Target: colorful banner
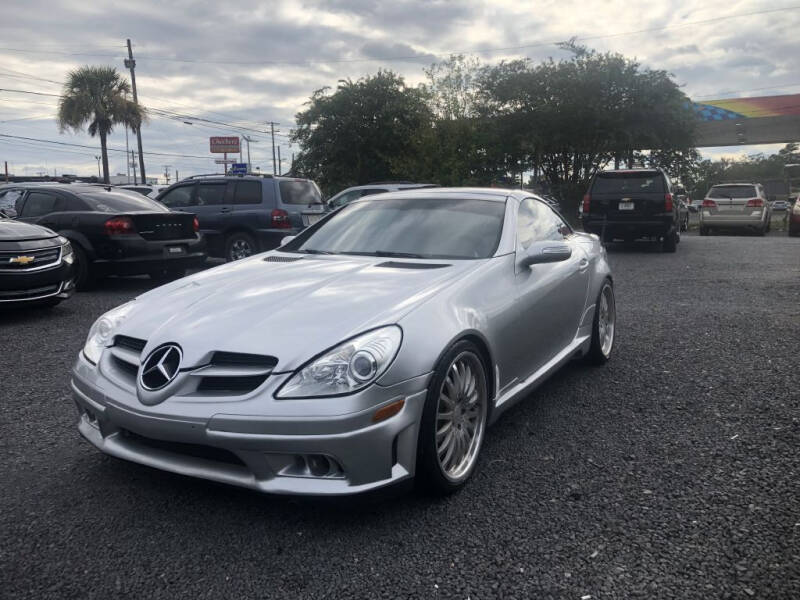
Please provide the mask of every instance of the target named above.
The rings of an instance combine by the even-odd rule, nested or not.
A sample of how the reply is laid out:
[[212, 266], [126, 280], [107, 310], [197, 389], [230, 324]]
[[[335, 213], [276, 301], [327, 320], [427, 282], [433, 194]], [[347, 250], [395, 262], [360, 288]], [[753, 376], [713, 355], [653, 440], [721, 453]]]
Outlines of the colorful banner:
[[789, 95], [713, 100], [692, 103], [692, 107], [701, 121], [717, 121], [733, 119], [739, 119], [796, 115], [800, 115], [800, 94]]

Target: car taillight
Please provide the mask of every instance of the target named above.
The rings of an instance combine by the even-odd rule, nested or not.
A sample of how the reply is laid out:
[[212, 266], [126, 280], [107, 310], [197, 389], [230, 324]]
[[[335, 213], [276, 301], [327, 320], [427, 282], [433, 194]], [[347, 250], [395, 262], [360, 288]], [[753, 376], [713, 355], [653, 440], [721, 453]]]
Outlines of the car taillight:
[[673, 209], [673, 197], [671, 193], [665, 193], [664, 200], [664, 208], [665, 212], [670, 211], [670, 213]]
[[760, 198], [752, 198], [754, 199], [749, 199], [746, 204], [747, 207], [763, 207], [764, 203], [762, 199]]
[[283, 229], [287, 229], [291, 228], [289, 218], [289, 214], [285, 210], [279, 209], [273, 209], [271, 213], [271, 227], [276, 228]]
[[129, 217], [114, 217], [106, 221], [104, 225], [105, 233], [108, 235], [114, 235], [135, 233], [135, 228], [132, 219]]
[[590, 212], [591, 198], [589, 193], [588, 193], [583, 196], [582, 211], [585, 215], [586, 214]]
[[707, 208], [716, 208], [717, 206], [716, 202], [712, 200], [708, 199], [704, 199], [702, 203], [702, 207]]
[[195, 216], [193, 219], [193, 229], [196, 234], [199, 230], [199, 221], [197, 217]]

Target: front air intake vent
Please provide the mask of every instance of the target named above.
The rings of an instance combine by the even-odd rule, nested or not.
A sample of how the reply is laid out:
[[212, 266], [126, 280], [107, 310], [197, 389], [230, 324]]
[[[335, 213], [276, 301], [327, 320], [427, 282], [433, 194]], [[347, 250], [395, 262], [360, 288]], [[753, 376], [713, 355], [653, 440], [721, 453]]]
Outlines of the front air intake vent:
[[304, 258], [305, 257], [295, 257], [273, 256], [268, 256], [263, 259], [265, 263], [266, 262], [279, 263], [288, 263], [295, 262]]
[[210, 364], [220, 366], [249, 366], [262, 367], [266, 369], [270, 369], [274, 368], [278, 361], [276, 357], [261, 355], [220, 351], [215, 351], [211, 357]]
[[138, 353], [141, 353], [146, 344], [146, 340], [131, 337], [123, 335], [117, 335], [114, 339], [114, 345], [128, 349]]

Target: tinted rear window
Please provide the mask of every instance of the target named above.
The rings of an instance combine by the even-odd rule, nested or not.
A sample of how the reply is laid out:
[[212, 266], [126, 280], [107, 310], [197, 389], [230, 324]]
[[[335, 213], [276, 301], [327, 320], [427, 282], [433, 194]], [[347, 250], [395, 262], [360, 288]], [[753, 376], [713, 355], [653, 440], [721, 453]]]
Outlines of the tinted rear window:
[[618, 173], [602, 173], [598, 174], [592, 187], [592, 193], [605, 194], [659, 193], [665, 191], [663, 178], [660, 173]]
[[284, 204], [308, 205], [322, 202], [321, 194], [316, 185], [310, 181], [280, 181], [279, 185], [281, 200]]
[[750, 185], [728, 185], [724, 186], [713, 186], [709, 192], [708, 197], [713, 198], [753, 198], [757, 196], [757, 193], [754, 186]]
[[92, 210], [102, 212], [128, 212], [147, 211], [168, 212], [168, 209], [161, 204], [135, 192], [128, 192], [112, 191], [110, 192], [83, 193], [79, 196], [89, 204]]

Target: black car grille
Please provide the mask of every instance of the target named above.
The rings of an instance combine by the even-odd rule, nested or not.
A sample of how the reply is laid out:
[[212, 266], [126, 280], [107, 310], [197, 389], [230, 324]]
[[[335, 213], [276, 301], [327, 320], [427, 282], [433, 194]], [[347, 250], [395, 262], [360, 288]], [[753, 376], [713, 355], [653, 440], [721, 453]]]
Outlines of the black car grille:
[[159, 440], [143, 436], [130, 431], [122, 429], [121, 431], [124, 438], [136, 444], [163, 451], [208, 460], [241, 466], [245, 466], [245, 464], [236, 454], [224, 449], [205, 445]]
[[0, 291], [0, 301], [17, 301], [41, 298], [54, 295], [58, 293], [60, 289], [60, 283], [56, 283], [56, 284], [23, 290], [4, 290]]
[[114, 344], [131, 350], [140, 353], [144, 348], [146, 344], [146, 340], [131, 337], [123, 335], [117, 335], [114, 340]]
[[197, 375], [201, 378], [197, 388], [198, 392], [217, 395], [229, 395], [236, 396], [248, 393], [256, 389], [265, 382], [278, 362], [277, 358], [272, 356], [216, 351], [212, 356], [209, 365], [198, 370]]
[[33, 250], [28, 250], [0, 251], [0, 270], [11, 271], [23, 271], [44, 268], [48, 266], [55, 266], [59, 261], [61, 253], [61, 246], [52, 248]]

